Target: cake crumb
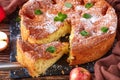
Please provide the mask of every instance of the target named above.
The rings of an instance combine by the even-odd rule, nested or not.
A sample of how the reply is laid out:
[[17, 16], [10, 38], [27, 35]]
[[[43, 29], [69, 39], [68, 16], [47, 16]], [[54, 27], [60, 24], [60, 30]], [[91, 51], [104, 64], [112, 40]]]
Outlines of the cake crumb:
[[64, 76], [65, 73], [63, 69], [61, 72]]

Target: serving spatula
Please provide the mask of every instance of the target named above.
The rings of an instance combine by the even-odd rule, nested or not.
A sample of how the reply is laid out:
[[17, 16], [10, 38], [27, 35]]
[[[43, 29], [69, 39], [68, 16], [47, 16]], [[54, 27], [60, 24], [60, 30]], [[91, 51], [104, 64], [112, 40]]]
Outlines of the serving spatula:
[[5, 70], [13, 70], [22, 68], [22, 66], [17, 62], [11, 62], [7, 63], [9, 62], [6, 63], [0, 62], [0, 70], [4, 71]]

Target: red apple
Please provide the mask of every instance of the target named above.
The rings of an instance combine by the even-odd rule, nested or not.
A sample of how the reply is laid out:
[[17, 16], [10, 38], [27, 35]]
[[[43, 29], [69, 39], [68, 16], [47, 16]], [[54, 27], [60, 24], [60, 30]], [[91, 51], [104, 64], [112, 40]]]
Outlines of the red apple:
[[77, 68], [72, 69], [70, 73], [70, 80], [91, 80], [91, 75], [89, 71], [81, 67], [77, 67]]
[[7, 48], [8, 44], [8, 37], [6, 33], [0, 31], [0, 51], [1, 51]]
[[0, 6], [0, 23], [5, 17], [5, 13], [4, 9]]

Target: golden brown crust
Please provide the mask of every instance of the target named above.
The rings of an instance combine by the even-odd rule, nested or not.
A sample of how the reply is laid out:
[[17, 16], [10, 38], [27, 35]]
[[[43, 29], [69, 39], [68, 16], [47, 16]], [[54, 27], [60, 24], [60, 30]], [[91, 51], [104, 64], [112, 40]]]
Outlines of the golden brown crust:
[[31, 59], [36, 60], [40, 58], [49, 59], [54, 57], [55, 55], [49, 52], [46, 52], [46, 49], [50, 46], [54, 46], [56, 49], [57, 50], [56, 53], [59, 53], [61, 51], [59, 49], [64, 45], [60, 42], [56, 41], [57, 42], [52, 42], [48, 44], [31, 44], [27, 42], [21, 40], [17, 40], [17, 44], [20, 46], [18, 48], [22, 49], [22, 53], [26, 55], [31, 58]]
[[[50, 12], [52, 8], [52, 4], [51, 0], [46, 0], [40, 1], [34, 0], [36, 1], [29, 1], [24, 5], [20, 11], [20, 13], [19, 13], [21, 17], [21, 33], [22, 39], [31, 43], [36, 43], [40, 44], [42, 43], [46, 43], [57, 40], [62, 36], [63, 36], [68, 33], [70, 33], [70, 25], [66, 22], [56, 22], [55, 23], [54, 18], [57, 14], [58, 13], [50, 13]], [[37, 15], [33, 12], [36, 10], [39, 9], [41, 10], [43, 14], [39, 15]]]
[[[78, 18], [73, 22], [71, 35], [70, 36], [70, 55], [68, 59], [68, 60], [70, 63], [70, 65], [82, 64], [93, 61], [100, 58], [101, 57], [107, 53], [107, 52], [111, 47], [114, 41], [116, 33], [117, 21], [117, 17], [114, 10], [108, 3], [103, 0], [97, 1], [95, 2], [92, 0], [90, 0], [94, 2], [94, 5], [93, 7], [87, 10], [83, 8], [82, 9], [81, 15], [85, 14], [83, 13], [87, 13], [93, 16], [89, 19], [86, 19], [82, 17], [84, 16], [79, 16], [80, 21], [76, 24], [75, 23], [77, 22]], [[88, 32], [89, 34], [89, 36], [83, 36], [79, 33], [83, 30], [84, 30]], [[101, 30], [102, 27], [107, 27], [108, 29], [109, 30], [105, 33], [104, 34]], [[80, 9], [81, 11], [81, 8]]]
[[93, 61], [100, 58], [101, 57], [106, 54], [109, 49], [110, 49], [113, 44], [115, 37], [116, 34], [114, 34], [116, 33], [104, 36], [100, 36], [93, 39], [89, 40], [89, 42], [85, 43], [83, 41], [83, 44], [81, 44], [73, 46], [73, 48], [71, 48], [70, 56], [69, 56], [68, 60], [70, 61], [70, 65], [82, 64]]
[[[58, 42], [58, 41], [46, 44], [40, 44], [42, 45], [38, 44], [40, 45], [36, 44], [31, 44], [27, 42], [25, 42], [20, 39], [18, 39], [17, 42], [17, 55], [16, 57], [18, 62], [22, 65], [28, 69], [29, 74], [33, 77], [38, 77], [40, 73], [41, 74], [45, 73], [46, 70], [62, 57], [63, 54], [68, 52], [68, 43], [64, 43]], [[54, 46], [56, 49], [56, 51], [54, 53], [46, 52], [46, 49], [50, 46]]]

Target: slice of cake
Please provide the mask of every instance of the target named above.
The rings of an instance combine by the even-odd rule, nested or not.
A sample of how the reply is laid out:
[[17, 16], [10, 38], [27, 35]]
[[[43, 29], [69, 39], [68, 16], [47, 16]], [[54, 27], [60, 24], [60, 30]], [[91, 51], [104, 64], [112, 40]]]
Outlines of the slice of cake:
[[70, 65], [82, 64], [93, 61], [100, 58], [101, 57], [106, 54], [111, 47], [114, 41], [116, 33], [117, 23], [117, 17], [113, 8], [104, 0], [99, 0], [95, 2], [93, 1], [95, 0], [85, 0], [85, 4], [83, 5], [76, 6], [76, 11], [74, 12], [81, 11], [81, 14], [76, 17], [76, 19], [70, 19], [73, 21], [70, 21], [75, 23], [71, 23], [72, 25], [72, 29], [70, 37], [70, 55], [68, 59], [68, 60], [70, 63]]
[[68, 52], [68, 43], [62, 43], [57, 41], [46, 44], [31, 44], [27, 42], [25, 42], [20, 39], [18, 39], [17, 42], [17, 55], [16, 57], [18, 62], [24, 67], [28, 69], [29, 74], [33, 77], [37, 77], [41, 74], [44, 74], [47, 69], [51, 66], [62, 57], [63, 54]]
[[[19, 13], [21, 18], [21, 24], [20, 22], [21, 26], [21, 36], [24, 41], [27, 41], [31, 43], [35, 43], [39, 44], [44, 43], [48, 43], [52, 41], [58, 40], [60, 37], [64, 36], [68, 33], [70, 33], [70, 24], [68, 24], [67, 20], [66, 22], [67, 15], [63, 14], [66, 16], [62, 18], [65, 18], [60, 21], [56, 21], [59, 19], [55, 19], [55, 17], [58, 18], [57, 16], [59, 16], [60, 12], [58, 14], [57, 10], [54, 10], [53, 7], [54, 7], [51, 0], [30, 0], [26, 3], [25, 3]], [[60, 18], [61, 20], [61, 17]]]

